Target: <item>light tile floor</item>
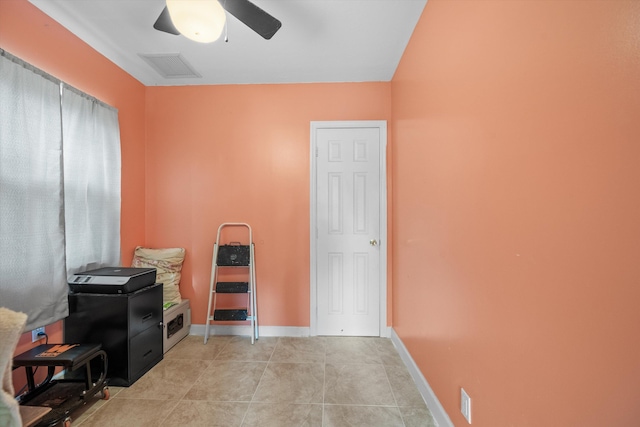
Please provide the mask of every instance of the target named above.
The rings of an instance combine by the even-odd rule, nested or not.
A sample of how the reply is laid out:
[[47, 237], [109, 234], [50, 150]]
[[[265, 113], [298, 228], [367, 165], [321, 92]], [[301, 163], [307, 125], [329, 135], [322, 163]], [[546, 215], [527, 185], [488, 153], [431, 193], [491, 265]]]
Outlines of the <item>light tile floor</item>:
[[391, 341], [384, 338], [328, 337], [295, 338], [289, 337], [262, 337], [252, 346], [249, 337], [212, 336], [204, 346], [202, 336], [188, 336], [166, 354], [163, 360], [129, 388], [110, 387], [111, 397], [108, 401], [96, 400], [72, 415], [74, 427], [110, 426], [114, 427], [197, 426], [286, 427], [290, 426], [323, 427], [361, 426], [366, 427], [433, 427], [437, 425]]

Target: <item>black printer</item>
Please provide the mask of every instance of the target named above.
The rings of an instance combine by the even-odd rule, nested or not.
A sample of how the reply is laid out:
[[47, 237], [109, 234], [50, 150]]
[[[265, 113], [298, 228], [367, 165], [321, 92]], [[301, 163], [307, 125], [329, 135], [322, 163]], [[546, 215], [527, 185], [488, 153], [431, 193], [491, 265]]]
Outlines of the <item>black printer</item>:
[[76, 273], [68, 278], [68, 282], [71, 292], [76, 293], [92, 293], [117, 294], [130, 293], [147, 286], [154, 284], [156, 280], [156, 268], [110, 267], [105, 267], [98, 269]]

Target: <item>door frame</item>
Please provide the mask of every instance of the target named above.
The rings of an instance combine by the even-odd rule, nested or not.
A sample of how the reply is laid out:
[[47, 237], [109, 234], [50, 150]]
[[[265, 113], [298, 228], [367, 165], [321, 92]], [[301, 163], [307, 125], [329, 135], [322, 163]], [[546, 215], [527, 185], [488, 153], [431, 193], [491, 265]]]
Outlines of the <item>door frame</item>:
[[387, 253], [388, 249], [387, 242], [387, 160], [386, 156], [387, 140], [387, 122], [383, 120], [369, 121], [311, 121], [310, 126], [310, 336], [317, 336], [317, 265], [316, 261], [317, 255], [317, 217], [316, 213], [317, 205], [317, 142], [316, 138], [317, 130], [325, 128], [339, 129], [354, 128], [378, 128], [380, 132], [380, 176], [379, 183], [380, 205], [380, 232], [378, 245], [380, 250], [379, 267], [380, 289], [379, 305], [380, 323], [379, 328], [381, 337], [388, 337], [387, 316]]

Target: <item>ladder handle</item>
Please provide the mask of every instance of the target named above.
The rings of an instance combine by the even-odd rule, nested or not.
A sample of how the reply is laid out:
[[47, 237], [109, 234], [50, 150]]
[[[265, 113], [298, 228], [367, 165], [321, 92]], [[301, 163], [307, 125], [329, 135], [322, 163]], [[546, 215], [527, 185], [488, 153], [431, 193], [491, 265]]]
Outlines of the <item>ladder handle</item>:
[[240, 226], [245, 227], [248, 229], [249, 233], [249, 242], [252, 243], [253, 241], [252, 234], [252, 230], [250, 225], [246, 223], [222, 223], [219, 227], [217, 233], [216, 242], [220, 243], [221, 232], [224, 227], [233, 226]]

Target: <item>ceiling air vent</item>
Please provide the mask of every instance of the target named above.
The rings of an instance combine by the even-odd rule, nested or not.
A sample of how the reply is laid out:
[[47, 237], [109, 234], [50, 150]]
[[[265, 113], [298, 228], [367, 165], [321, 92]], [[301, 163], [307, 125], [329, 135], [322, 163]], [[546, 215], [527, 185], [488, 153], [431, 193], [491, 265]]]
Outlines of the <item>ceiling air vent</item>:
[[166, 78], [201, 78], [202, 76], [194, 70], [190, 64], [188, 64], [181, 54], [139, 54], [139, 56], [155, 69], [160, 75]]

